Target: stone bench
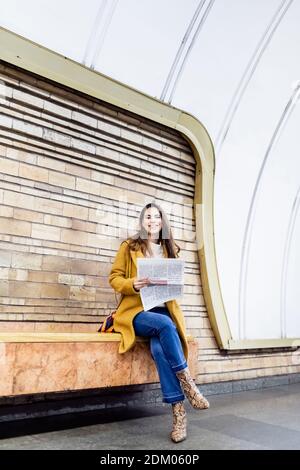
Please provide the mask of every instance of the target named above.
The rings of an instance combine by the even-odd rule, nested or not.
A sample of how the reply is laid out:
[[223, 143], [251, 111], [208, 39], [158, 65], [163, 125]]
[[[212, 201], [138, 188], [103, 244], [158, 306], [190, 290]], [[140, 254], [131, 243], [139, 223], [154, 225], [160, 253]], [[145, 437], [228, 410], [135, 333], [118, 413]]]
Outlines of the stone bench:
[[[125, 354], [118, 354], [120, 334], [116, 333], [41, 333], [16, 332], [12, 333], [0, 333], [0, 397], [15, 396], [25, 394], [37, 394], [41, 393], [69, 391], [151, 383], [159, 382], [155, 365], [150, 353], [147, 339], [138, 337], [135, 346]], [[197, 358], [197, 342], [189, 335], [189, 366], [193, 376], [195, 378]]]

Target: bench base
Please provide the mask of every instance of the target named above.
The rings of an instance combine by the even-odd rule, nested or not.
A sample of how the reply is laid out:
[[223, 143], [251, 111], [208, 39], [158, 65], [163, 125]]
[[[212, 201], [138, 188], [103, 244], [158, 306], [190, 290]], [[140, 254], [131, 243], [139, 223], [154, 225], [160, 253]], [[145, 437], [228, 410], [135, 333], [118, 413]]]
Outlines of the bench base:
[[[0, 397], [52, 392], [91, 389], [127, 385], [133, 385], [159, 382], [155, 364], [150, 353], [148, 341], [142, 338], [138, 338], [135, 346], [125, 354], [118, 354], [120, 336], [116, 333], [76, 333], [72, 334], [60, 333], [1, 333], [0, 338], [0, 375], [2, 379], [0, 383]], [[189, 358], [188, 365], [194, 378], [196, 373], [197, 353], [197, 342], [192, 338], [188, 338], [189, 346]]]

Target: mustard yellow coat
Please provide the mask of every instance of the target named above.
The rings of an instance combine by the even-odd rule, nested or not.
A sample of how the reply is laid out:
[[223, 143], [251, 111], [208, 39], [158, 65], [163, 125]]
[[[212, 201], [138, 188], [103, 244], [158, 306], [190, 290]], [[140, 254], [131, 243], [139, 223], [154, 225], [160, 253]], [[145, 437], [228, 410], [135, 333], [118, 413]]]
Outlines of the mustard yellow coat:
[[[109, 283], [115, 291], [123, 294], [122, 299], [116, 311], [114, 322], [114, 331], [121, 333], [121, 340], [119, 350], [121, 354], [126, 352], [133, 347], [136, 341], [135, 333], [132, 322], [135, 316], [140, 312], [144, 310], [141, 300], [139, 291], [136, 291], [133, 286], [133, 282], [137, 275], [137, 257], [144, 257], [142, 250], [134, 251], [129, 250], [127, 239], [121, 243], [109, 276]], [[180, 307], [176, 300], [165, 302], [169, 312], [177, 328], [182, 345], [184, 354], [186, 359], [188, 358], [188, 345], [187, 341], [184, 316]], [[167, 257], [167, 252], [164, 247], [164, 256]]]

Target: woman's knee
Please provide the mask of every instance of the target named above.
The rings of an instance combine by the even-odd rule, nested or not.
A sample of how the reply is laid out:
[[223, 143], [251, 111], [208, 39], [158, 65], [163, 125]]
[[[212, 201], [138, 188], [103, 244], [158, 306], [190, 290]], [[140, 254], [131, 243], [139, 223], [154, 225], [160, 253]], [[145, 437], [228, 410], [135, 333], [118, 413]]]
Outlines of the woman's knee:
[[136, 315], [133, 321], [133, 326], [137, 335], [144, 336], [159, 336], [160, 332], [166, 330], [172, 333], [176, 331], [176, 326], [172, 319], [169, 316], [156, 313], [154, 313], [150, 312], [142, 312]]
[[167, 316], [163, 316], [163, 317], [160, 322], [160, 327], [161, 331], [163, 329], [172, 330], [176, 330], [176, 326], [175, 324], [171, 318]]

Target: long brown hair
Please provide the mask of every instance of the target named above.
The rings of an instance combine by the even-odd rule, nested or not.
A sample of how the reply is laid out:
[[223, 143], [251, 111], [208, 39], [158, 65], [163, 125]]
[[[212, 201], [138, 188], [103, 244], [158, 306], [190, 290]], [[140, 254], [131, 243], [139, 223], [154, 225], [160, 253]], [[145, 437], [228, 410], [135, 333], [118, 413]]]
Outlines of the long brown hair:
[[143, 222], [145, 211], [150, 208], [153, 207], [157, 208], [160, 214], [162, 222], [162, 226], [159, 232], [159, 242], [162, 246], [166, 248], [167, 252], [169, 258], [177, 258], [180, 251], [180, 246], [174, 241], [172, 233], [168, 219], [163, 209], [155, 202], [152, 202], [147, 204], [142, 210], [139, 217], [139, 231], [128, 239], [129, 245], [129, 249], [134, 251], [141, 250], [144, 256], [145, 256], [148, 249], [148, 234], [143, 226]]

